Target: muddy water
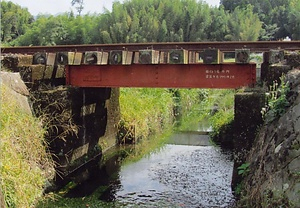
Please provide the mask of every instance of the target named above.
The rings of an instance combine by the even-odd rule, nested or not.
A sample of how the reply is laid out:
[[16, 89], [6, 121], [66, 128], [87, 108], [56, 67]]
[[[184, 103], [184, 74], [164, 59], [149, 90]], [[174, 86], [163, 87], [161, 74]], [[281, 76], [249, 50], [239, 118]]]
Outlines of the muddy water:
[[[77, 191], [74, 190], [79, 197], [97, 192], [99, 195], [98, 199], [104, 202], [110, 203], [113, 207], [184, 207], [188, 208], [197, 207], [232, 207], [234, 203], [234, 198], [231, 191], [230, 183], [233, 164], [231, 160], [231, 154], [211, 145], [207, 135], [203, 135], [203, 132], [188, 132], [173, 135], [169, 143], [159, 150], [135, 163], [129, 164], [125, 166], [119, 166], [119, 162], [113, 162], [106, 167], [105, 174], [101, 173], [97, 173], [92, 177], [96, 177], [88, 184], [82, 184]], [[104, 181], [103, 175], [107, 175], [109, 179], [106, 183], [108, 188], [102, 193], [96, 191], [98, 187], [102, 186]]]

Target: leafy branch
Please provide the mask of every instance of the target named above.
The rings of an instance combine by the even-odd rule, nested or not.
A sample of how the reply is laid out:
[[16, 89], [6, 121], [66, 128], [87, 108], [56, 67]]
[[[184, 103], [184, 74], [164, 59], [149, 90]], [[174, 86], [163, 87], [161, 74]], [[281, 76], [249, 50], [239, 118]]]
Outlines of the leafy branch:
[[244, 177], [248, 174], [250, 170], [249, 169], [250, 163], [245, 163], [243, 164], [237, 168], [238, 170], [238, 175], [240, 175]]

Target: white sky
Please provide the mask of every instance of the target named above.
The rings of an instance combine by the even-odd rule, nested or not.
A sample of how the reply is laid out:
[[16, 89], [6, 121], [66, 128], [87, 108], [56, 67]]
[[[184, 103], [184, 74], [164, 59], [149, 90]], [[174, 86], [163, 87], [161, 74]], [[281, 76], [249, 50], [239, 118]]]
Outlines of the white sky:
[[[76, 11], [75, 7], [71, 7], [71, 0], [4, 0], [7, 1], [11, 1], [16, 4], [20, 5], [22, 7], [26, 7], [31, 14], [35, 16], [39, 14], [50, 14], [54, 15], [59, 13], [68, 12], [72, 10], [76, 13]], [[84, 9], [82, 13], [82, 14], [91, 13], [101, 13], [104, 11], [104, 7], [111, 11], [112, 7], [112, 3], [118, 0], [85, 0], [84, 3]], [[212, 6], [218, 6], [220, 1], [221, 0], [205, 0], [209, 4]], [[124, 0], [120, 0], [121, 3]]]

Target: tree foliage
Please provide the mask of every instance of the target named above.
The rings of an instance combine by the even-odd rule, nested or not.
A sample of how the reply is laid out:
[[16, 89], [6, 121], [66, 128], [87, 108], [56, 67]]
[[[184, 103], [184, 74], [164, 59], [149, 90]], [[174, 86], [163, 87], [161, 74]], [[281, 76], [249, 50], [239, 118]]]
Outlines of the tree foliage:
[[[61, 14], [56, 16], [48, 15], [39, 15], [34, 20], [28, 11], [10, 2], [1, 1], [1, 7], [2, 22], [1, 35], [2, 41], [11, 45], [46, 45], [79, 44], [116, 43], [159, 42], [187, 42], [202, 41], [247, 40], [251, 41], [260, 40], [271, 40], [283, 38], [289, 36], [295, 39], [299, 39], [299, 4], [299, 0], [287, 0], [289, 1], [277, 0], [273, 1], [269, 0], [222, 0], [220, 7], [211, 7], [206, 3], [202, 1], [192, 0], [175, 0], [171, 1], [149, 0], [128, 0], [121, 3], [116, 0], [113, 4], [112, 11], [107, 10], [101, 14], [76, 15], [72, 12]], [[73, 1], [73, 5], [83, 4], [83, 0]], [[19, 15], [12, 15], [16, 13], [12, 8], [17, 8]], [[10, 21], [15, 19], [19, 21]]]
[[291, 35], [292, 39], [299, 40], [300, 40], [300, 0], [291, 0], [289, 7], [288, 20], [287, 29]]
[[28, 27], [33, 21], [33, 16], [29, 13], [27, 9], [24, 8], [11, 2], [1, 1], [1, 42], [8, 42], [13, 40], [17, 38], [21, 35], [25, 33]]
[[232, 13], [231, 12], [231, 17], [229, 20], [229, 27], [230, 33], [225, 38], [225, 39], [230, 40], [241, 41], [239, 40], [246, 41], [254, 41], [258, 39], [261, 28], [261, 23], [259, 19], [258, 15], [253, 13], [253, 6], [249, 5], [244, 9], [239, 8], [241, 7], [236, 7]]
[[[276, 40], [284, 38], [287, 36], [293, 37], [293, 39], [299, 39], [299, 30], [297, 34], [297, 21], [299, 17], [299, 0], [221, 0], [221, 5], [225, 7], [223, 8], [231, 13], [238, 7], [242, 9], [247, 9], [248, 5], [253, 5], [253, 12], [258, 14], [260, 20], [263, 24], [263, 30], [261, 31], [260, 40]], [[295, 26], [296, 25], [294, 29], [290, 28]]]

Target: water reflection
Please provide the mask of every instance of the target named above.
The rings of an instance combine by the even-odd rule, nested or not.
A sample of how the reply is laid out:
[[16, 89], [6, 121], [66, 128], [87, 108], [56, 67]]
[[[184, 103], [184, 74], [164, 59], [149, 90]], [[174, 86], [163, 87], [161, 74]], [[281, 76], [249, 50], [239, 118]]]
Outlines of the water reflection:
[[232, 165], [228, 155], [223, 155], [220, 150], [210, 146], [198, 146], [174, 145], [168, 144], [161, 152], [153, 154], [149, 158], [144, 158], [137, 163], [126, 166], [121, 169], [120, 176], [121, 184], [120, 188], [116, 193], [117, 198], [126, 204], [138, 204], [145, 207], [155, 207], [159, 205], [167, 207], [230, 207], [234, 201], [230, 186]]
[[182, 132], [180, 133], [174, 134], [170, 139], [168, 143], [169, 144], [179, 145], [198, 146], [207, 146], [211, 145], [211, 143], [207, 135], [202, 135], [206, 132]]
[[[77, 196], [86, 194], [99, 193], [99, 200], [118, 203], [118, 207], [220, 207], [231, 207], [234, 202], [230, 184], [233, 164], [231, 160], [231, 155], [223, 152], [220, 148], [211, 146], [207, 135], [191, 133], [179, 133], [170, 138], [170, 144], [165, 145], [161, 150], [153, 153], [137, 162], [120, 167], [120, 158], [116, 158], [107, 164], [104, 169], [96, 171], [91, 179], [74, 190]], [[98, 185], [98, 189], [106, 185], [105, 191], [101, 192], [96, 191]]]

